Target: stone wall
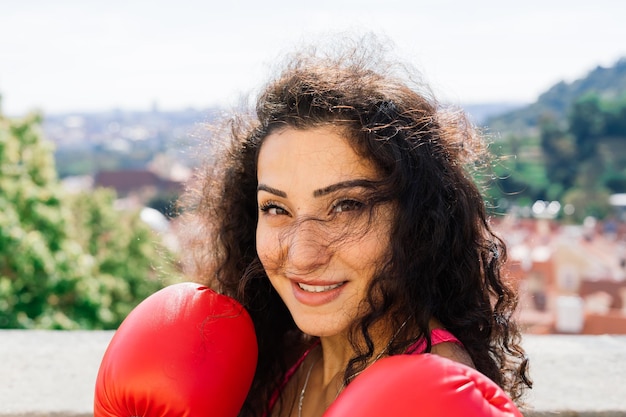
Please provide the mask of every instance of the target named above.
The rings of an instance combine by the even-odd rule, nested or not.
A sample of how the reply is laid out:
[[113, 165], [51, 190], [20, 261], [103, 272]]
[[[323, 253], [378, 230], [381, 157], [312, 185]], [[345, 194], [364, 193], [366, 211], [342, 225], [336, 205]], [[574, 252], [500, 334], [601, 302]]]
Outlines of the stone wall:
[[[63, 332], [45, 331], [0, 331], [0, 417], [91, 417], [94, 383], [100, 360], [113, 333], [96, 331], [92, 332], [82, 331]], [[531, 360], [531, 372], [535, 386], [526, 399], [532, 410], [525, 412], [526, 417], [558, 416], [563, 417], [585, 416], [626, 417], [626, 336], [526, 336], [524, 344]]]

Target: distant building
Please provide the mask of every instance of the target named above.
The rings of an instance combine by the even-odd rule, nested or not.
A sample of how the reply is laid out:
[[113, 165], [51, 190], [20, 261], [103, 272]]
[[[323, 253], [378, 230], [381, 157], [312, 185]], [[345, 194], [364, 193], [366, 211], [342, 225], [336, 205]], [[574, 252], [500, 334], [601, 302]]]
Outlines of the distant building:
[[509, 254], [507, 272], [517, 285], [520, 293], [520, 322], [527, 333], [538, 333], [626, 334], [626, 236], [613, 230], [607, 234], [603, 224], [594, 224], [593, 230], [583, 226], [564, 226], [547, 219], [508, 219], [496, 224], [496, 230], [506, 238]]
[[618, 193], [610, 196], [609, 201], [609, 205], [613, 206], [618, 218], [622, 221], [626, 221], [626, 193]]
[[162, 178], [152, 171], [146, 170], [132, 170], [105, 171], [101, 171], [94, 177], [94, 187], [114, 188], [120, 198], [135, 197], [145, 201], [159, 194], [180, 194], [183, 189], [183, 182]]

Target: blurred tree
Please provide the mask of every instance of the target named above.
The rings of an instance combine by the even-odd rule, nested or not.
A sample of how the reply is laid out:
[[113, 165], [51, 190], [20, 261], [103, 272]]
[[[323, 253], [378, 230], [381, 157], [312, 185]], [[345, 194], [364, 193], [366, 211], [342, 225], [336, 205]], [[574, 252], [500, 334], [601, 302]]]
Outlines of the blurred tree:
[[550, 200], [559, 200], [562, 196], [563, 192], [573, 186], [577, 175], [577, 157], [578, 157], [576, 144], [573, 136], [560, 126], [558, 120], [549, 115], [545, 115], [541, 118], [540, 125], [540, 140], [546, 175], [549, 182], [548, 189], [546, 197]]
[[605, 129], [604, 133], [608, 136], [616, 137], [620, 137], [626, 141], [626, 93], [622, 97], [614, 101], [609, 101], [605, 102]]
[[605, 114], [601, 108], [600, 99], [598, 95], [594, 93], [590, 93], [579, 97], [573, 104], [568, 115], [569, 129], [570, 133], [574, 136], [578, 155], [578, 160], [583, 161], [592, 158], [597, 154], [599, 138], [602, 136], [605, 130]]
[[138, 302], [161, 287], [178, 279], [174, 263], [164, 248], [159, 249], [158, 242], [150, 229], [140, 221], [138, 214], [114, 210], [114, 196], [105, 190], [90, 194], [69, 195], [62, 188], [56, 174], [51, 143], [43, 139], [40, 116], [32, 115], [20, 120], [10, 120], [0, 116], [0, 328], [45, 328], [62, 329], [85, 328], [115, 328]]

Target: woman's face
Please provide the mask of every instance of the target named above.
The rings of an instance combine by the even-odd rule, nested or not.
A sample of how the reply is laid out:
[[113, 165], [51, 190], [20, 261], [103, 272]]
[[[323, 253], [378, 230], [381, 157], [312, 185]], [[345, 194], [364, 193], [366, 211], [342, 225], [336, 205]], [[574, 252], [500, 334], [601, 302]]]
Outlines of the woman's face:
[[385, 260], [389, 250], [389, 233], [392, 215], [389, 204], [382, 204], [372, 207], [368, 197], [373, 191], [373, 185], [380, 177], [371, 162], [357, 155], [345, 138], [329, 127], [304, 130], [284, 129], [269, 135], [262, 144], [258, 159], [258, 196], [259, 216], [256, 237], [258, 255], [271, 282], [287, 306], [299, 328], [307, 334], [318, 336], [331, 336], [344, 332], [355, 319], [362, 314], [362, 302], [375, 272]]

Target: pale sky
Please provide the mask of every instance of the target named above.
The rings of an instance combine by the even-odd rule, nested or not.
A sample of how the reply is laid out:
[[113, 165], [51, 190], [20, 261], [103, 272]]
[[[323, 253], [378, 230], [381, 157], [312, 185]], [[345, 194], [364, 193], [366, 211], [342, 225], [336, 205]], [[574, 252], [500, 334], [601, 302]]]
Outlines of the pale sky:
[[98, 1], [72, 0], [0, 0], [0, 90], [3, 113], [14, 116], [38, 109], [49, 114], [74, 111], [98, 111], [114, 109], [147, 110], [156, 102], [162, 109], [234, 105], [265, 81], [277, 59], [300, 44], [331, 37], [340, 32], [373, 32], [395, 44], [395, 55], [417, 67], [441, 99], [460, 104], [491, 102], [530, 102], [559, 80], [574, 81], [599, 65], [610, 66], [626, 54], [626, 0], [533, 0], [517, 1], [495, 0], [366, 0], [352, 1], [330, 0], [175, 0], [118, 0]]

